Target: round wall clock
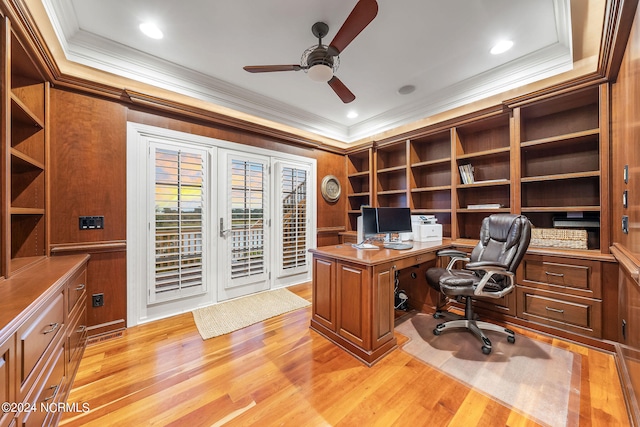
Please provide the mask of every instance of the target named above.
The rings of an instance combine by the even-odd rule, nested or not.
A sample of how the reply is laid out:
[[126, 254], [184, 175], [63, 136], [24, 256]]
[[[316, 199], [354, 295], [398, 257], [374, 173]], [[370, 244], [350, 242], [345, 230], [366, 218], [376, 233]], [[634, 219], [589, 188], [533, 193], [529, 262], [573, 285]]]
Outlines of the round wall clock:
[[341, 188], [340, 184], [338, 180], [334, 175], [328, 175], [323, 178], [321, 185], [321, 192], [323, 197], [326, 201], [331, 203], [335, 202], [340, 199], [341, 192]]

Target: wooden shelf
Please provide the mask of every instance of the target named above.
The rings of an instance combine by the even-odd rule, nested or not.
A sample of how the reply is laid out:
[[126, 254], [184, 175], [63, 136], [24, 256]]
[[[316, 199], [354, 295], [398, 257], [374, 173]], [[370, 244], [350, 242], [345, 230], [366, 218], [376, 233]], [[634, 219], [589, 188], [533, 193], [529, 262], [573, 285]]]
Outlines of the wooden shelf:
[[44, 170], [46, 165], [36, 160], [14, 148], [11, 148], [10, 151], [12, 158], [12, 170], [17, 171], [32, 169]]
[[452, 186], [448, 185], [444, 185], [446, 186], [423, 187], [417, 188], [412, 188], [411, 191], [413, 193], [428, 192], [441, 191], [450, 190]]
[[551, 181], [564, 180], [575, 179], [600, 177], [600, 171], [592, 171], [590, 172], [585, 172], [571, 173], [551, 175], [542, 176], [526, 177], [521, 178], [521, 182], [524, 183], [546, 181]]
[[521, 143], [521, 148], [533, 148], [548, 149], [548, 145], [551, 144], [555, 145], [560, 143], [573, 144], [579, 143], [593, 138], [599, 136], [599, 129], [590, 129], [588, 130], [582, 131], [564, 135], [560, 135], [531, 141], [526, 141]]
[[434, 160], [420, 162], [411, 164], [412, 169], [413, 168], [422, 168], [436, 165], [445, 164], [450, 164], [451, 160], [450, 156], [449, 158], [438, 159]]
[[600, 212], [601, 209], [600, 206], [586, 206], [563, 206], [541, 207], [522, 207], [521, 210], [523, 213], [528, 212], [551, 212], [555, 213], [562, 212]]
[[10, 210], [10, 214], [13, 215], [44, 215], [46, 212], [44, 208], [38, 208], [18, 207], [11, 207]]
[[13, 93], [11, 93], [11, 109], [12, 119], [23, 124], [36, 127], [40, 129], [44, 129], [44, 122], [35, 114]]
[[462, 154], [457, 156], [457, 160], [465, 160], [469, 159], [495, 155], [500, 154], [510, 154], [510, 147], [505, 147], [503, 148], [493, 149], [475, 152], [466, 154]]

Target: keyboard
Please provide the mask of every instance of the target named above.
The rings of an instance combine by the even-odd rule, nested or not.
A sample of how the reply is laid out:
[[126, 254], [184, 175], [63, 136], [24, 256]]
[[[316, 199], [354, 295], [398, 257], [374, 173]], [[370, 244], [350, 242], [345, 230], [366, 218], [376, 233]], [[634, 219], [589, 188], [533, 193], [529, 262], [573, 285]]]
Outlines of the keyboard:
[[397, 242], [393, 243], [387, 243], [383, 246], [387, 249], [404, 250], [413, 248], [413, 244], [411, 243], [404, 243]]

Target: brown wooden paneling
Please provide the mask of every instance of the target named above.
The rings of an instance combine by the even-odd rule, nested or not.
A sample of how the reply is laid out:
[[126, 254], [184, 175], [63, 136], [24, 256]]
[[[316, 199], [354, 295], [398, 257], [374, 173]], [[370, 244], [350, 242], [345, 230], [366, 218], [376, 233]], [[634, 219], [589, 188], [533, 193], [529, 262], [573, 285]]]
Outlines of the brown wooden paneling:
[[[631, 252], [640, 258], [640, 151], [638, 147], [640, 143], [640, 129], [638, 125], [640, 118], [640, 63], [637, 59], [640, 55], [640, 13], [636, 11], [635, 20], [616, 83], [612, 87], [612, 126], [611, 162], [612, 190], [612, 213], [611, 217], [612, 229], [612, 241], [623, 245]], [[629, 234], [623, 234], [621, 226], [621, 219], [624, 214], [629, 217], [630, 230]], [[623, 167], [628, 164], [629, 174], [628, 184], [623, 181]], [[622, 207], [622, 195], [627, 190], [629, 204], [627, 208]]]
[[[51, 90], [50, 157], [51, 225], [50, 244], [122, 240], [126, 239], [126, 108], [119, 104], [91, 97], [58, 90]], [[81, 215], [104, 215], [104, 230], [79, 230], [79, 219]]]
[[[127, 292], [126, 285], [126, 251], [114, 252], [92, 253], [88, 268], [87, 281], [89, 285], [88, 289], [87, 308], [87, 322], [90, 327], [89, 335], [95, 335], [124, 327], [126, 323]], [[100, 307], [92, 307], [92, 297], [93, 293], [104, 293], [104, 305]], [[105, 328], [99, 326], [107, 324], [113, 326]]]

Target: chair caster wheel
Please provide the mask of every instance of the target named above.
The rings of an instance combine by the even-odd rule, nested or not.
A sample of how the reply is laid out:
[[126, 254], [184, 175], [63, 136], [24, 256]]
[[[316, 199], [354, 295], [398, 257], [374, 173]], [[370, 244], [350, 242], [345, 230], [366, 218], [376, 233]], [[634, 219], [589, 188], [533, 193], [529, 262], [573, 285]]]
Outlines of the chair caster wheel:
[[507, 336], [507, 340], [508, 342], [513, 344], [514, 342], [515, 344], [515, 337], [513, 336]]
[[440, 330], [436, 328], [436, 329], [433, 330], [433, 334], [437, 336], [441, 334], [441, 331]]
[[491, 349], [490, 347], [482, 346], [482, 350], [483, 354], [487, 355], [491, 353]]

